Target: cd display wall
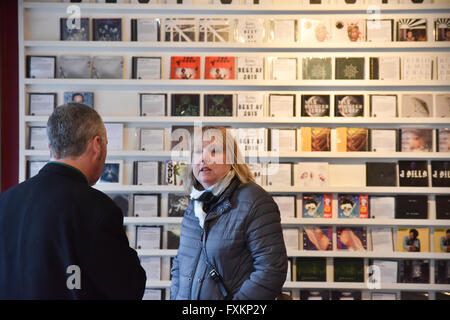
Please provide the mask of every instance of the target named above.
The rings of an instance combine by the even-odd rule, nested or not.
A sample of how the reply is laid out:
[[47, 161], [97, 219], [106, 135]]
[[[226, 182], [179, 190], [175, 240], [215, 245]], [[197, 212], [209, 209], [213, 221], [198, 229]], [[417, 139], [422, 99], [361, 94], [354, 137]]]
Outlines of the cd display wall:
[[115, 3], [55, 1], [20, 1], [19, 15], [20, 77], [20, 181], [36, 174], [49, 158], [45, 128], [48, 117], [57, 105], [78, 100], [96, 109], [104, 120], [109, 140], [105, 173], [94, 187], [108, 194], [122, 209], [130, 246], [136, 249], [147, 274], [146, 299], [169, 299], [171, 260], [177, 252], [182, 215], [190, 200], [183, 192], [180, 174], [187, 156], [177, 139], [190, 134], [193, 125], [225, 125], [237, 139], [257, 182], [272, 194], [280, 209], [283, 232], [289, 258], [289, 272], [283, 290], [296, 299], [442, 299], [450, 296], [450, 10], [447, 1], [351, 1], [341, 0], [231, 1], [210, 0], [188, 1], [123, 1]]

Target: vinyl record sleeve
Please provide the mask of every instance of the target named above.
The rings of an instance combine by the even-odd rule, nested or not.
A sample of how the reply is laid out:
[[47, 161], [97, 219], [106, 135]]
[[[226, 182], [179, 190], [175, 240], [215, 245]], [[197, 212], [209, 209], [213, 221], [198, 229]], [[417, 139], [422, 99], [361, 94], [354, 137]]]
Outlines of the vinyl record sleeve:
[[330, 21], [327, 19], [300, 19], [300, 41], [303, 43], [310, 42], [314, 43], [315, 42], [325, 42], [330, 40], [331, 36]]
[[235, 57], [231, 56], [221, 56], [215, 57], [209, 56], [205, 58], [205, 79], [212, 80], [235, 80]]
[[326, 282], [327, 279], [326, 274], [326, 258], [296, 258], [296, 268], [297, 272], [296, 277], [297, 281], [304, 281], [311, 282], [309, 281], [318, 282]]
[[295, 94], [269, 94], [269, 117], [295, 117], [295, 106], [296, 98]]
[[394, 129], [381, 130], [375, 129], [371, 129], [370, 134], [370, 150], [374, 152], [397, 152], [397, 138], [398, 134], [396, 130]]
[[52, 79], [56, 77], [56, 56], [33, 56], [29, 55], [26, 57], [27, 67], [27, 75], [26, 73], [27, 78], [46, 79]]
[[450, 161], [446, 160], [448, 161], [431, 161], [431, 175], [432, 187], [450, 187]]
[[450, 219], [450, 196], [446, 195], [437, 195], [435, 196], [436, 206], [436, 219]]
[[335, 79], [340, 80], [364, 80], [364, 57], [335, 57]]
[[160, 35], [161, 31], [160, 25], [161, 27], [160, 18], [152, 18], [150, 19], [131, 19], [131, 30], [132, 34], [131, 37], [131, 41], [143, 41], [156, 42], [162, 40]]
[[302, 95], [301, 116], [304, 117], [330, 117], [330, 95]]
[[162, 226], [136, 226], [136, 249], [162, 249]]
[[199, 42], [230, 42], [232, 35], [232, 28], [231, 24], [230, 19], [226, 18], [199, 18]]
[[237, 57], [237, 80], [264, 80], [264, 57]]
[[171, 116], [200, 116], [200, 94], [171, 94], [172, 101], [171, 112]]
[[432, 94], [403, 94], [402, 97], [402, 102], [401, 117], [433, 117], [433, 98]]
[[428, 165], [426, 160], [411, 161], [409, 160], [398, 160], [399, 170], [399, 183], [400, 187], [404, 186], [415, 187], [428, 187], [429, 185], [428, 179], [429, 179], [428, 169]]
[[432, 138], [433, 130], [431, 129], [426, 129], [418, 128], [420, 129], [412, 128], [405, 129], [399, 129], [400, 137], [400, 144], [402, 152], [432, 152], [433, 150]]
[[307, 151], [305, 152], [314, 151], [331, 151], [331, 128], [309, 127], [303, 127], [299, 130], [301, 130], [301, 151]]
[[180, 194], [169, 193], [168, 198], [168, 216], [171, 217], [182, 217], [187, 209], [190, 203], [190, 198], [188, 195]]
[[196, 79], [200, 79], [200, 56], [171, 56], [171, 79], [182, 79], [187, 80]]
[[397, 170], [395, 162], [366, 162], [366, 186], [397, 186], [396, 179], [397, 181]]
[[92, 18], [93, 34], [93, 41], [122, 41], [122, 18], [112, 18], [108, 19], [98, 18]]
[[64, 92], [64, 97], [63, 95], [64, 103], [64, 104], [72, 102], [82, 103], [92, 108], [94, 108], [94, 92], [76, 91], [78, 92]]
[[30, 127], [29, 130], [29, 149], [32, 150], [49, 150], [49, 142], [47, 134], [47, 130], [46, 127]]
[[422, 18], [404, 18], [397, 21], [397, 41], [427, 41], [427, 20]]
[[56, 107], [57, 103], [56, 98], [57, 100], [57, 93], [45, 93], [29, 92], [28, 95], [28, 102], [29, 110], [28, 114], [34, 116], [45, 115], [49, 115], [53, 112]]
[[366, 41], [371, 42], [390, 42], [394, 41], [394, 30], [393, 26], [394, 24], [393, 19], [376, 19], [372, 20], [366, 19]]
[[92, 60], [92, 78], [97, 79], [123, 79], [123, 68], [124, 60], [122, 56], [94, 56]]
[[337, 239], [337, 250], [362, 251], [367, 251], [367, 232], [366, 228], [362, 227], [336, 227]]
[[428, 196], [424, 195], [396, 195], [396, 210], [395, 219], [428, 219]]
[[143, 116], [154, 117], [158, 117], [167, 116], [167, 94], [163, 93], [142, 93], [139, 95], [140, 99], [140, 115]]
[[335, 117], [364, 117], [364, 95], [335, 95]]
[[160, 216], [160, 194], [133, 194], [133, 199], [134, 217], [156, 217]]
[[160, 163], [157, 161], [134, 161], [134, 179], [135, 185], [158, 185], [160, 180]]
[[364, 282], [364, 259], [360, 258], [334, 258], [333, 264], [334, 266], [334, 282]]
[[345, 218], [343, 219], [352, 218], [356, 218], [367, 219], [369, 216], [369, 199], [368, 195], [364, 194], [338, 194], [338, 218]]
[[244, 17], [246, 18], [236, 19], [235, 22], [235, 41], [243, 43], [263, 43], [266, 38], [266, 34], [265, 25], [264, 19], [262, 18]]
[[91, 60], [90, 56], [67, 55], [63, 55], [58, 57], [57, 77], [65, 79], [65, 78], [70, 79], [87, 79], [91, 77]]
[[369, 129], [365, 128], [342, 128], [340, 127], [336, 129], [337, 135], [337, 151], [340, 152], [368, 151], [368, 141]]
[[332, 80], [332, 63], [331, 58], [302, 58], [302, 80]]
[[89, 18], [70, 19], [66, 18], [60, 18], [60, 41], [89, 41], [90, 37], [90, 27]]
[[237, 93], [237, 117], [264, 117], [264, 94], [257, 92], [250, 93]]
[[435, 40], [438, 41], [450, 41], [450, 18], [439, 18], [434, 21], [435, 26]]
[[397, 102], [398, 98], [397, 95], [370, 95], [370, 113], [371, 117], [394, 118], [398, 116], [397, 106]]
[[450, 152], [450, 128], [444, 128], [440, 129], [437, 129], [436, 133], [437, 135], [437, 151], [440, 152]]
[[333, 33], [333, 41], [342, 42], [363, 42], [365, 39], [365, 19], [346, 19], [336, 18], [333, 23], [332, 27]]
[[333, 227], [320, 226], [322, 227], [314, 226], [305, 226], [303, 232], [303, 250], [311, 250], [328, 251], [333, 249], [333, 236], [332, 238], [333, 231]]
[[196, 18], [166, 18], [164, 22], [165, 42], [193, 42], [197, 41], [197, 25]]
[[304, 193], [302, 197], [303, 202], [302, 211], [302, 218], [332, 218], [332, 194], [308, 194]]
[[428, 228], [418, 228], [413, 226], [406, 228], [398, 228], [397, 233], [397, 251], [402, 252], [429, 252], [430, 245], [429, 240], [430, 240], [429, 236], [430, 236]]
[[162, 67], [161, 62], [161, 57], [132, 57], [132, 78], [135, 79], [151, 79], [149, 80], [161, 79], [161, 71]]

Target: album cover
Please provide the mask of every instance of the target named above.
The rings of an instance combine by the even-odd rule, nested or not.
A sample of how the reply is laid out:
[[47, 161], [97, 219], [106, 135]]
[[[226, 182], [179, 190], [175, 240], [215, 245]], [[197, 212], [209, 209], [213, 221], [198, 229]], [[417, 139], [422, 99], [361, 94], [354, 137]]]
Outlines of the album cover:
[[123, 150], [123, 143], [124, 139], [123, 135], [124, 129], [124, 124], [122, 123], [105, 123], [104, 125], [106, 130], [107, 138], [108, 142], [107, 147], [108, 150]]
[[62, 55], [58, 57], [57, 76], [58, 78], [79, 79], [85, 79], [90, 78], [91, 74], [90, 75], [91, 67], [91, 61], [90, 56], [66, 55]]
[[366, 42], [390, 42], [394, 41], [394, 36], [393, 19], [375, 19], [371, 20], [367, 19], [366, 22]]
[[333, 227], [320, 226], [322, 227], [314, 226], [305, 226], [303, 232], [303, 250], [317, 250], [322, 251], [333, 250], [333, 236], [332, 238], [333, 231]]
[[163, 151], [165, 148], [165, 143], [164, 139], [165, 135], [165, 129], [147, 128], [140, 128], [140, 150], [147, 151]]
[[57, 93], [38, 93], [34, 92], [32, 93], [28, 93], [28, 102], [29, 110], [28, 114], [33, 116], [51, 115], [57, 105]]
[[[438, 284], [450, 284], [450, 260], [435, 260], [435, 282]], [[437, 301], [437, 296], [436, 299]]]
[[230, 20], [227, 18], [199, 18], [199, 42], [227, 42], [231, 41], [232, 37], [232, 30]]
[[139, 257], [141, 266], [144, 270], [146, 274], [146, 280], [149, 281], [160, 281], [161, 279], [161, 257], [157, 256], [141, 256]]
[[299, 162], [296, 166], [295, 185], [302, 187], [327, 187], [329, 178], [328, 163], [326, 162]]
[[301, 151], [309, 152], [310, 151], [331, 151], [331, 128], [311, 127], [301, 127]]
[[49, 143], [47, 135], [47, 131], [46, 127], [30, 127], [29, 130], [29, 149], [32, 150], [49, 150]]
[[156, 217], [160, 216], [160, 194], [133, 194], [133, 199], [134, 217]]
[[427, 41], [427, 23], [426, 19], [419, 18], [417, 19], [399, 19], [397, 22], [397, 41]]
[[302, 95], [301, 116], [304, 117], [330, 117], [330, 95]]
[[401, 78], [402, 80], [415, 81], [421, 81], [432, 80], [433, 68], [433, 57], [429, 56], [416, 56], [406, 55], [400, 59], [402, 63], [401, 68], [402, 73]]
[[167, 249], [175, 249], [175, 250], [179, 248], [180, 239], [180, 235], [181, 225], [168, 224], [167, 229]]
[[89, 41], [90, 37], [90, 29], [89, 18], [70, 19], [66, 18], [60, 18], [60, 41]]
[[273, 152], [283, 153], [296, 152], [297, 150], [297, 128], [269, 128], [269, 150]]
[[291, 58], [271, 57], [272, 76], [272, 80], [297, 80], [297, 58]]
[[[399, 260], [399, 277], [400, 283], [429, 283], [430, 279], [429, 268], [430, 270], [429, 260], [423, 260], [406, 259], [402, 260]], [[414, 299], [418, 299], [416, 294]], [[404, 298], [403, 293], [402, 294], [402, 298]]]
[[205, 59], [205, 79], [212, 80], [235, 80], [235, 57], [229, 56], [216, 56], [218, 57], [206, 56]]
[[152, 80], [157, 79], [161, 79], [161, 57], [136, 57], [132, 56], [132, 79], [148, 79]]
[[300, 293], [300, 300], [330, 300], [330, 294], [328, 290], [301, 290]]
[[41, 169], [47, 164], [47, 161], [35, 161], [27, 160], [27, 179], [31, 178], [38, 174]]
[[450, 161], [446, 160], [448, 161], [431, 161], [431, 175], [432, 187], [450, 187]]
[[168, 216], [171, 217], [180, 217], [184, 216], [184, 214], [188, 207], [190, 202], [190, 197], [187, 195], [181, 194], [177, 194], [169, 193], [168, 196]]
[[162, 249], [162, 226], [136, 226], [136, 249]]
[[450, 128], [441, 128], [443, 129], [437, 129], [436, 131], [437, 137], [437, 152], [450, 152]]
[[335, 95], [335, 117], [364, 117], [364, 95]]
[[200, 56], [171, 56], [171, 79], [200, 79]]
[[33, 56], [27, 55], [26, 59], [27, 69], [26, 77], [28, 78], [47, 79], [51, 79], [55, 78], [56, 74], [56, 56]]
[[343, 128], [339, 127], [341, 128], [336, 128], [337, 136], [337, 151], [340, 152], [366, 151], [368, 151], [368, 137], [369, 129], [365, 128]]
[[232, 135], [233, 135], [237, 142], [242, 155], [250, 154], [254, 154], [266, 151], [267, 133], [266, 128], [237, 128], [231, 131]]
[[435, 228], [434, 231], [434, 251], [437, 252], [450, 252], [450, 228]]
[[281, 219], [286, 218], [295, 218], [296, 216], [296, 198], [295, 196], [291, 196], [273, 195], [273, 199], [279, 208], [280, 214]]
[[307, 42], [325, 42], [331, 40], [331, 34], [330, 21], [327, 19], [305, 19], [301, 18], [300, 21], [300, 40], [302, 43]]
[[304, 192], [302, 199], [303, 201], [302, 218], [332, 218], [332, 194], [305, 194]]
[[337, 250], [362, 251], [367, 251], [367, 230], [363, 227], [336, 227], [337, 239]]
[[296, 98], [295, 94], [269, 94], [269, 117], [295, 117], [295, 108]]
[[123, 70], [124, 60], [122, 56], [94, 56], [92, 60], [92, 78], [97, 79], [123, 79]]
[[284, 241], [286, 249], [289, 250], [299, 250], [299, 229], [295, 228], [283, 228], [282, 231]]
[[338, 218], [356, 218], [367, 219], [369, 216], [369, 198], [367, 194], [338, 194]]
[[271, 30], [270, 35], [271, 41], [275, 42], [288, 43], [295, 43], [297, 40], [297, 19], [270, 19]]
[[379, 130], [375, 129], [371, 129], [370, 134], [370, 150], [374, 152], [397, 152], [397, 138], [398, 134], [396, 129]]
[[163, 173], [163, 179], [162, 177], [163, 184], [167, 185], [182, 186], [184, 183], [183, 178], [182, 180], [181, 174], [185, 166], [185, 164], [186, 163], [169, 160], [165, 160], [162, 168], [163, 170], [162, 175]]
[[261, 163], [247, 163], [248, 166], [253, 177], [258, 185], [262, 186], [264, 185], [263, 176], [263, 168]]
[[395, 219], [428, 219], [428, 196], [424, 195], [398, 195], [396, 198], [396, 212]]
[[105, 163], [103, 170], [98, 181], [97, 180], [97, 184], [106, 184], [121, 185], [122, 183], [122, 179], [123, 173], [122, 175], [123, 167], [123, 160], [107, 160]]
[[437, 62], [437, 80], [439, 80], [443, 81], [450, 80], [450, 57], [446, 56], [439, 56], [436, 58]]
[[[332, 297], [331, 300], [361, 300], [362, 295], [361, 291], [332, 291], [331, 294]], [[344, 0], [347, 1], [357, 1], [355, 0]]]
[[[397, 283], [398, 279], [398, 261], [382, 260], [375, 259], [373, 260], [369, 260], [369, 268], [372, 267], [372, 272], [369, 273], [373, 278], [374, 281], [371, 283]], [[379, 269], [376, 271], [374, 270]]]
[[334, 258], [334, 282], [364, 282], [364, 258]]
[[366, 162], [366, 186], [397, 186], [396, 179], [397, 175], [396, 168], [397, 163], [393, 162]]
[[233, 116], [233, 94], [204, 94], [204, 116], [222, 116], [220, 117], [229, 116]]
[[237, 93], [237, 117], [264, 117], [264, 94], [257, 92], [250, 93]]
[[402, 97], [402, 108], [401, 117], [433, 117], [432, 111], [433, 99], [432, 94], [404, 94]]
[[336, 57], [335, 60], [336, 65], [335, 68], [335, 79], [340, 80], [364, 80], [364, 57]]
[[84, 92], [80, 91], [78, 92], [64, 92], [63, 101], [64, 99], [64, 104], [66, 104], [72, 102], [81, 103], [86, 105], [92, 108], [94, 108], [94, 92]]
[[264, 80], [264, 57], [252, 57], [242, 56], [237, 58], [237, 80]]
[[118, 18], [110, 19], [106, 19], [100, 18], [102, 19], [92, 18], [93, 34], [93, 41], [122, 41], [122, 19]]
[[171, 135], [170, 139], [171, 145], [171, 151], [187, 151], [191, 149], [191, 145], [193, 141], [191, 141], [194, 137], [194, 127], [192, 126], [172, 126], [171, 131]]
[[331, 58], [318, 58], [313, 57], [309, 58], [302, 58], [302, 80], [332, 80], [332, 63]]
[[373, 80], [392, 80], [390, 81], [400, 80], [400, 57], [370, 57], [370, 79]]
[[437, 195], [435, 196], [436, 210], [436, 219], [450, 219], [450, 196], [446, 195]]
[[337, 18], [339, 19], [335, 19], [332, 27], [333, 29], [333, 41], [344, 42], [361, 42], [365, 41], [365, 19], [343, 19]]
[[266, 166], [267, 172], [267, 185], [273, 187], [283, 187], [292, 185], [292, 173], [293, 169], [291, 163], [275, 163], [273, 164], [271, 163]]
[[139, 93], [140, 107], [140, 116], [156, 117], [160, 117], [167, 116], [167, 94], [163, 93]]
[[171, 116], [200, 116], [200, 94], [171, 94], [172, 101], [171, 110]]
[[297, 281], [318, 282], [327, 282], [326, 271], [326, 258], [296, 258], [296, 276]]
[[397, 107], [397, 95], [370, 95], [370, 111], [371, 117], [394, 118], [398, 116]]
[[392, 196], [370, 196], [370, 205], [369, 203], [370, 211], [370, 216], [371, 218], [394, 219], [396, 211], [396, 197]]
[[184, 18], [166, 18], [164, 24], [165, 42], [192, 42], [197, 41], [196, 18], [188, 18], [182, 17]]
[[426, 160], [413, 161], [409, 160], [398, 160], [399, 168], [399, 180], [400, 186], [426, 187], [430, 186], [429, 185], [428, 180], [428, 166]]
[[[393, 252], [393, 240], [392, 229], [390, 228], [371, 228], [372, 244], [372, 250], [375, 252]], [[396, 280], [397, 276], [396, 278], [395, 276], [395, 282]]]
[[435, 40], [438, 41], [450, 41], [450, 18], [439, 18], [435, 20]]
[[161, 37], [160, 35], [161, 31], [160, 24], [160, 18], [150, 18], [148, 19], [131, 19], [131, 41], [145, 41], [154, 42], [161, 41]]
[[408, 128], [406, 129], [399, 129], [400, 139], [399, 139], [401, 146], [401, 152], [433, 152], [432, 135], [433, 129], [424, 129]]
[[429, 252], [430, 245], [429, 240], [429, 228], [420, 228], [410, 227], [408, 228], [398, 228], [397, 233], [397, 251], [402, 252]]
[[133, 172], [134, 170], [133, 179], [134, 185], [159, 185], [160, 175], [159, 176], [160, 169], [160, 163], [157, 161], [134, 161], [133, 166]]
[[263, 43], [266, 37], [266, 33], [264, 19], [262, 18], [244, 17], [246, 18], [235, 19], [235, 41], [243, 43]]

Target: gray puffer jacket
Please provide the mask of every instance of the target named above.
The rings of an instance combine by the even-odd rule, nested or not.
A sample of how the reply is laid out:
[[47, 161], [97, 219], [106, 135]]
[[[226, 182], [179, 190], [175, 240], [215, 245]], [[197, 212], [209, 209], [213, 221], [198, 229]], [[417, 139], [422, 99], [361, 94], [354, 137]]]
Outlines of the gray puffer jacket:
[[210, 261], [222, 276], [227, 287], [231, 293], [232, 299], [242, 300], [247, 299], [257, 299], [266, 300], [275, 299], [280, 292], [286, 278], [287, 266], [287, 258], [280, 220], [280, 215], [277, 205], [268, 193], [255, 183], [242, 184], [236, 176], [216, 203], [212, 205], [205, 219], [204, 230], [199, 225], [199, 221], [194, 212], [193, 200], [189, 205], [184, 215], [181, 230], [180, 244], [177, 255], [174, 259], [171, 272], [172, 276], [171, 299], [206, 300], [225, 299], [218, 285], [209, 275], [202, 249], [202, 232], [206, 232], [206, 253]]

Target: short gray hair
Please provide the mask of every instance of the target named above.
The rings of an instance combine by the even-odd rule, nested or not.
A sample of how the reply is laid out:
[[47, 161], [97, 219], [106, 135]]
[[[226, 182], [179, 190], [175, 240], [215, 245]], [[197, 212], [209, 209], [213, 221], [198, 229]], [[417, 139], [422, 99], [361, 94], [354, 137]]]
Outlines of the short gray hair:
[[47, 134], [49, 141], [51, 157], [58, 159], [69, 157], [74, 158], [78, 157], [84, 153], [90, 140], [96, 136], [102, 137], [105, 132], [103, 121], [97, 112], [92, 108], [80, 103], [72, 103], [74, 102], [58, 106], [50, 116], [47, 123]]

